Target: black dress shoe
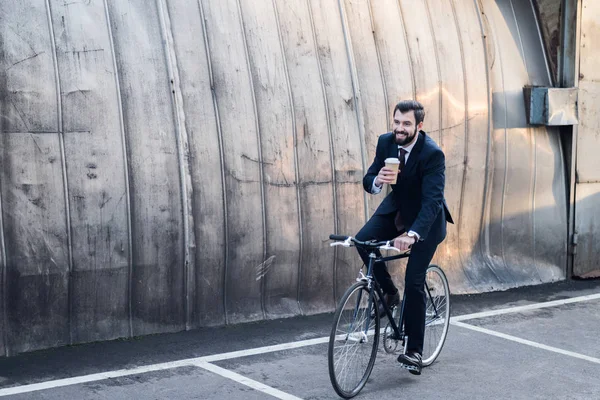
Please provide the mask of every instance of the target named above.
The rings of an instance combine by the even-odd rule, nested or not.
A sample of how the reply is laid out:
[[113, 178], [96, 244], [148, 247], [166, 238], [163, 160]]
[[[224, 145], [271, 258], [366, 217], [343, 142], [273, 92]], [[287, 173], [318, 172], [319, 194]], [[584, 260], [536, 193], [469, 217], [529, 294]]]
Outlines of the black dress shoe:
[[398, 356], [398, 361], [404, 369], [408, 369], [411, 374], [416, 375], [420, 375], [422, 367], [422, 357], [420, 353], [414, 352], [407, 352], [406, 354], [402, 354]]

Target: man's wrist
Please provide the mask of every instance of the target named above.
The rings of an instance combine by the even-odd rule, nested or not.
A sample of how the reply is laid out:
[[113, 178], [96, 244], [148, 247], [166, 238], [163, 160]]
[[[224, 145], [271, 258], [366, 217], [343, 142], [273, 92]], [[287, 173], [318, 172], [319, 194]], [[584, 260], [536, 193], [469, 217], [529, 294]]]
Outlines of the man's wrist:
[[416, 242], [420, 240], [420, 236], [417, 232], [410, 230], [407, 234], [407, 236], [413, 238], [415, 241]]

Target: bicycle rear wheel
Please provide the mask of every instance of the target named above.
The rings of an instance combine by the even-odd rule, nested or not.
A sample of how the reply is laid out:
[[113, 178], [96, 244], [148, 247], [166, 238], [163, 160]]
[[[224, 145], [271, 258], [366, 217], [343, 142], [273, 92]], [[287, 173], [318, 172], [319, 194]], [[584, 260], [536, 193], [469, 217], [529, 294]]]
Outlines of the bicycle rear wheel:
[[447, 279], [443, 271], [437, 265], [430, 265], [426, 273], [426, 283], [425, 292], [427, 298], [425, 328], [424, 343], [422, 359], [423, 366], [428, 366], [433, 363], [440, 353], [444, 344], [448, 331], [450, 319], [450, 293]]
[[[356, 396], [367, 382], [375, 362], [378, 346], [380, 318], [375, 296], [370, 299], [370, 293], [366, 282], [358, 282], [348, 289], [338, 304], [334, 317], [334, 322], [330, 336], [328, 352], [329, 376], [334, 389], [338, 395], [344, 398], [350, 398]], [[375, 310], [372, 318], [370, 310]]]

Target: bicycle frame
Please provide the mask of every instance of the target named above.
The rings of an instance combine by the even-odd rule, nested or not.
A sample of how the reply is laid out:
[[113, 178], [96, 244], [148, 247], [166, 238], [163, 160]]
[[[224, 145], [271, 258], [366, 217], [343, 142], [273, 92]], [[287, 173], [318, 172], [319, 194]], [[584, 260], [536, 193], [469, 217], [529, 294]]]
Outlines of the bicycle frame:
[[[377, 262], [385, 262], [409, 257], [411, 253], [407, 253], [386, 257], [377, 257], [375, 253], [372, 250], [369, 254], [369, 263], [366, 276], [362, 279], [367, 279], [370, 295], [368, 312], [371, 312], [373, 305], [373, 291], [377, 292], [378, 298], [383, 299], [383, 293], [378, 283], [374, 278], [373, 273], [374, 264]], [[394, 337], [398, 340], [403, 339], [404, 335], [402, 328], [404, 320], [404, 315], [405, 295], [404, 293], [400, 311], [399, 324], [397, 325], [392, 315], [391, 311], [383, 300], [382, 302], [383, 308], [394, 332]], [[430, 299], [432, 298], [430, 290], [426, 281], [425, 283], [426, 294]], [[435, 315], [438, 315], [438, 311], [434, 301], [432, 301], [434, 309]], [[369, 325], [369, 321], [365, 321], [365, 333], [367, 332]]]
[[[373, 290], [376, 291], [379, 299], [383, 299], [383, 293], [379, 285], [373, 275], [373, 267], [376, 262], [384, 262], [410, 257], [409, 253], [402, 254], [386, 257], [377, 257], [375, 253], [372, 250], [369, 254], [369, 263], [366, 278], [369, 284], [370, 297], [369, 302], [369, 313], [371, 312], [373, 305]], [[404, 294], [400, 312], [399, 325], [396, 325], [396, 322], [393, 317], [391, 311], [383, 300], [382, 302], [383, 308], [394, 331], [395, 337], [399, 339], [403, 338], [404, 333], [399, 328], [403, 326], [404, 314], [405, 295]], [[369, 321], [366, 321], [365, 331], [368, 329]]]

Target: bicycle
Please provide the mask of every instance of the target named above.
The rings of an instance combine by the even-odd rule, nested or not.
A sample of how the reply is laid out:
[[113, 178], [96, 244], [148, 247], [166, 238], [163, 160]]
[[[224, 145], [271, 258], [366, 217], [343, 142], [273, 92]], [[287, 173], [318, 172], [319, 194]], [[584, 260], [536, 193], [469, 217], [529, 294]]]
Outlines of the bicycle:
[[[409, 257], [411, 253], [402, 251], [390, 245], [391, 241], [360, 241], [350, 236], [330, 235], [330, 239], [336, 241], [330, 246], [360, 246], [369, 252], [369, 263], [366, 276], [363, 272], [364, 264], [360, 269], [356, 283], [349, 287], [339, 302], [334, 315], [334, 321], [329, 340], [328, 353], [329, 375], [334, 389], [339, 396], [348, 399], [357, 395], [365, 385], [372, 371], [377, 354], [380, 331], [380, 312], [378, 304], [380, 303], [389, 321], [383, 331], [383, 347], [387, 353], [394, 354], [401, 343], [402, 352], [406, 353], [407, 339], [403, 330], [405, 295], [399, 306], [390, 310], [385, 302], [381, 288], [373, 277], [372, 272], [375, 262], [384, 262]], [[431, 365], [440, 354], [448, 332], [450, 313], [449, 288], [447, 279], [442, 269], [432, 263], [426, 271], [425, 290], [427, 299], [424, 343], [422, 362], [423, 367]], [[387, 257], [376, 256], [374, 249], [398, 251], [402, 254]]]

